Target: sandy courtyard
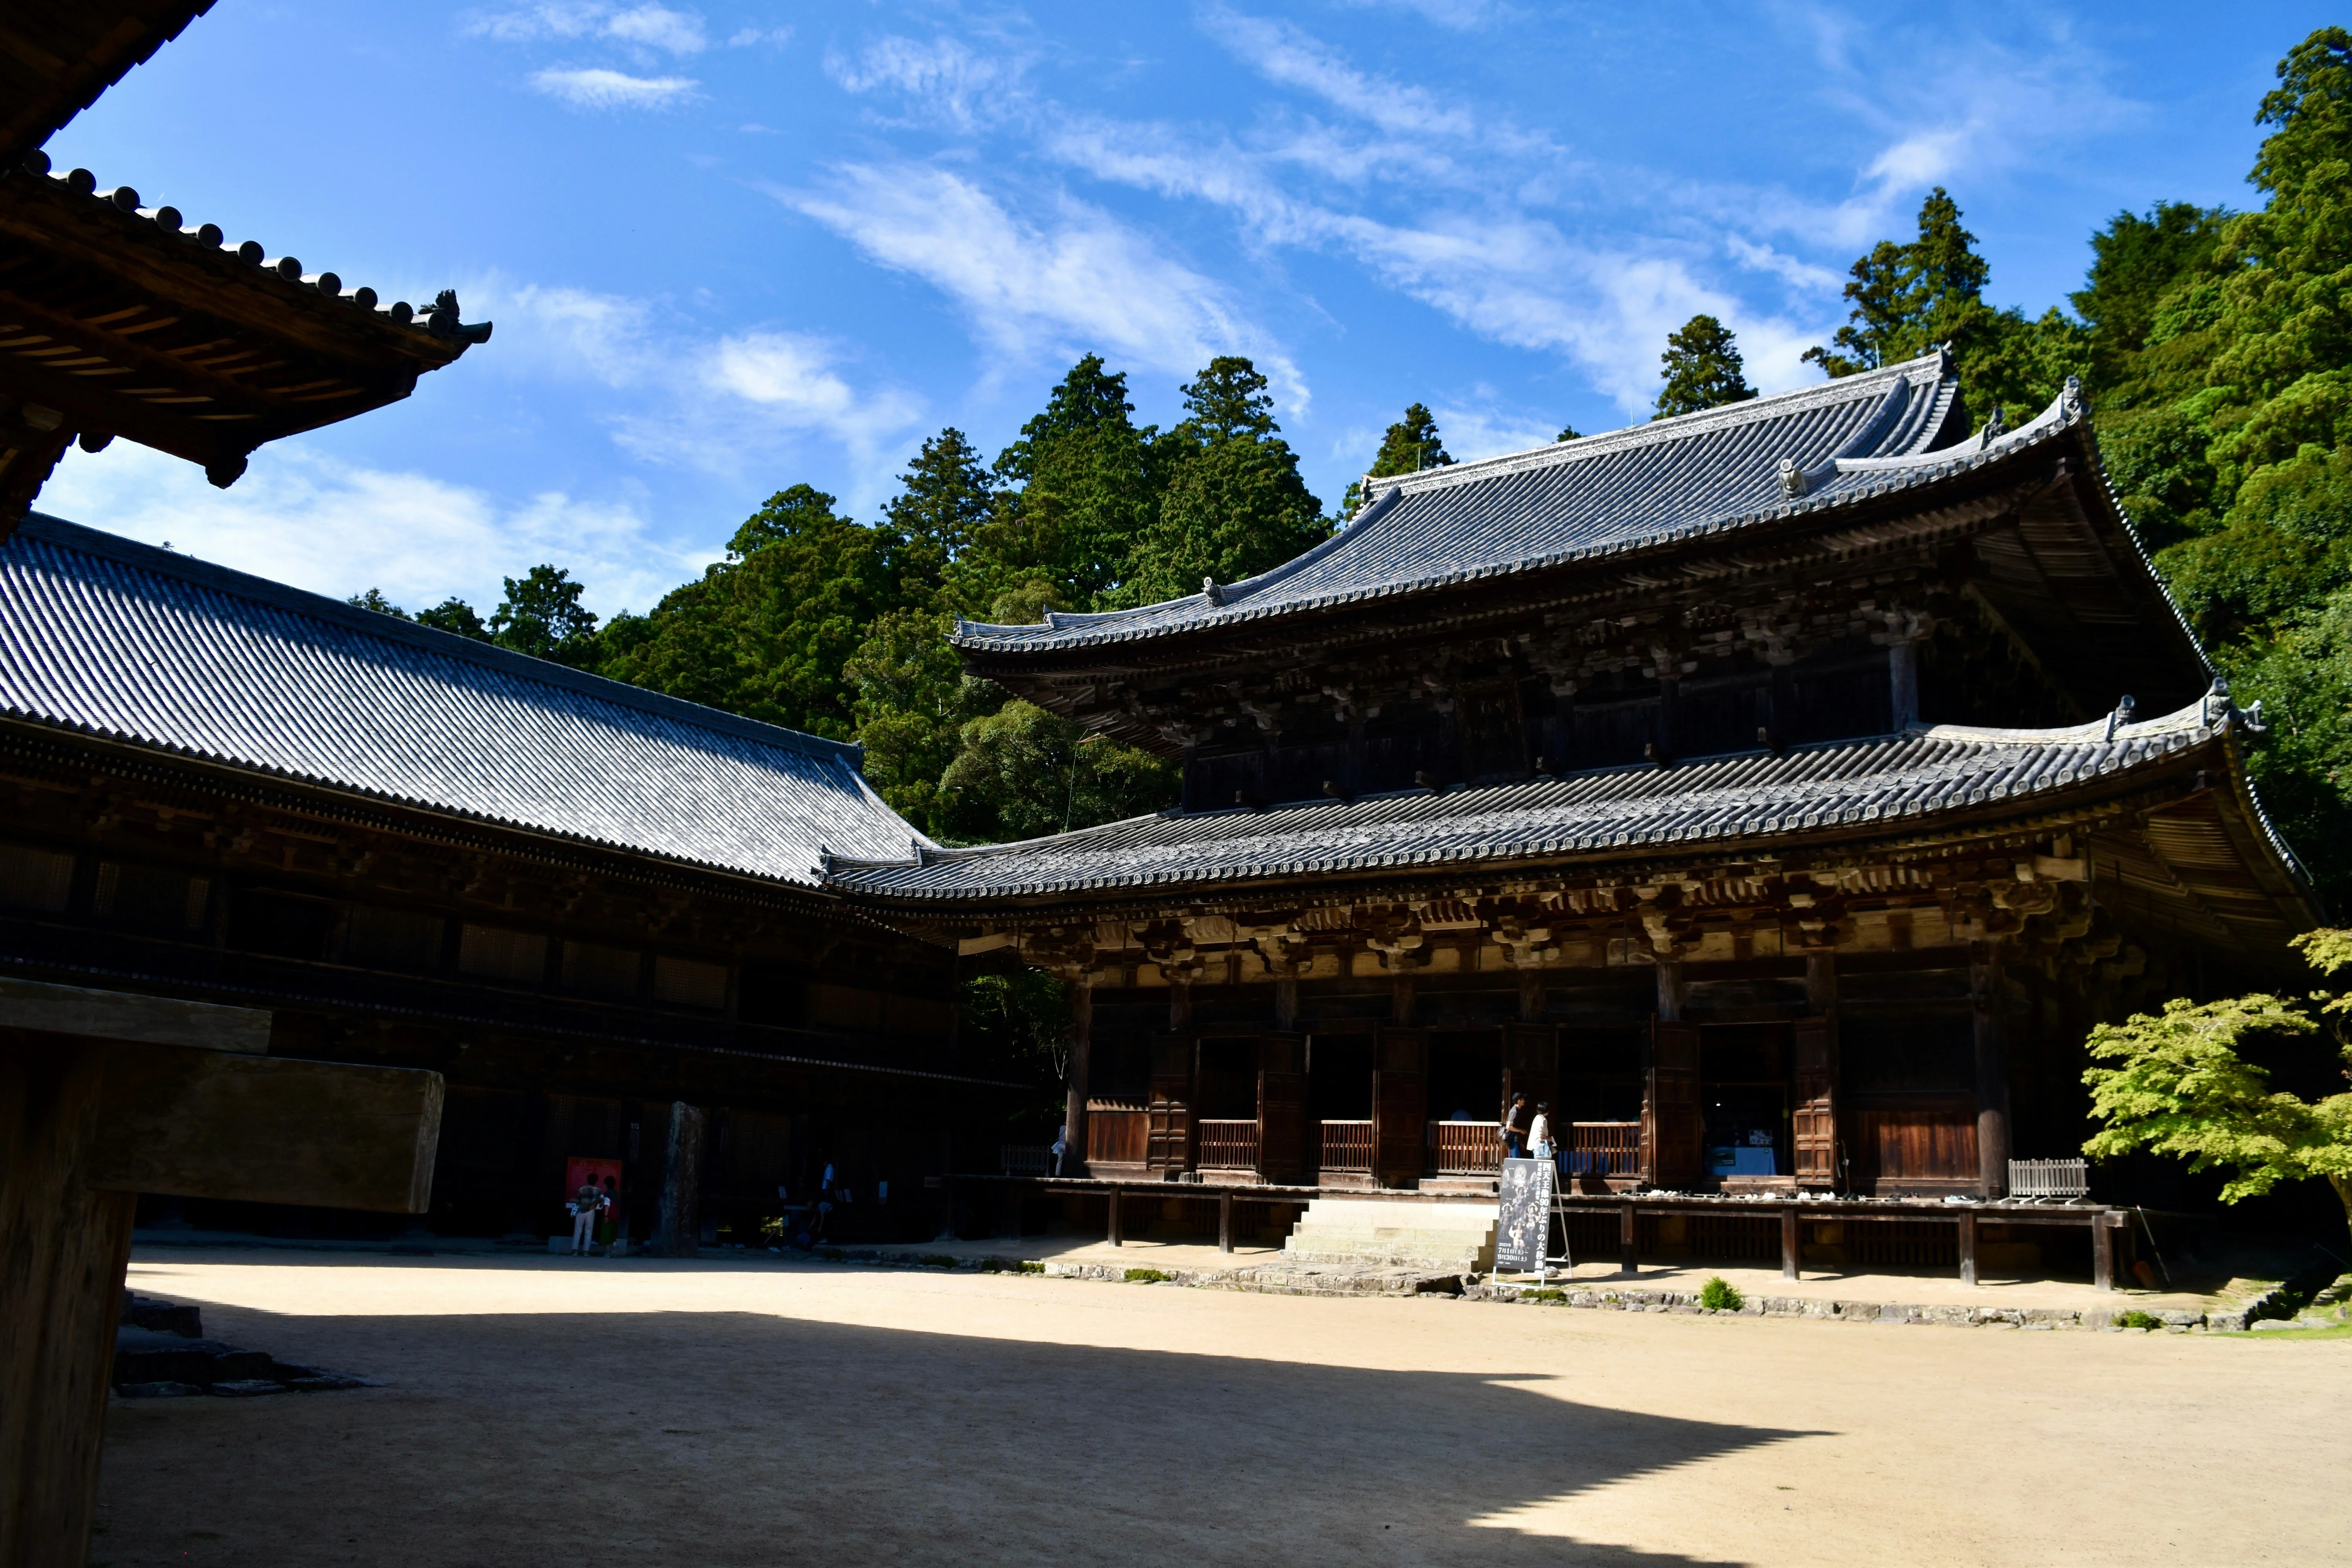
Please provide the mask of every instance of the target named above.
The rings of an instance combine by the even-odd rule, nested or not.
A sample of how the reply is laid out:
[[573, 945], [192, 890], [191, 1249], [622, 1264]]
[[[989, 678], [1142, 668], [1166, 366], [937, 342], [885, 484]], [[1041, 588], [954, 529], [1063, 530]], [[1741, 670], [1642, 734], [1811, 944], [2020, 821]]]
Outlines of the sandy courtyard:
[[2352, 1342], [2012, 1331], [1607, 1312], [1455, 1301], [1292, 1298], [1037, 1279], [764, 1263], [173, 1254], [133, 1261], [134, 1289], [201, 1304], [213, 1337], [384, 1380], [382, 1389], [247, 1400], [116, 1401], [110, 1412], [96, 1563], [409, 1565], [1177, 1563], [1948, 1564], [2340, 1563], [2352, 1555], [2343, 1478], [2352, 1473]]

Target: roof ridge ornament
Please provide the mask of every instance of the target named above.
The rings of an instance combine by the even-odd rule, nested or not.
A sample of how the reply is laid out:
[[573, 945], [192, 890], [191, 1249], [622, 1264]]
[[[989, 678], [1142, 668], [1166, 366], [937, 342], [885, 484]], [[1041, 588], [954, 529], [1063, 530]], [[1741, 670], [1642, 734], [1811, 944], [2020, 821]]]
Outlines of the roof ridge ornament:
[[1778, 475], [1780, 490], [1785, 499], [1798, 499], [1806, 494], [1811, 487], [1810, 479], [1806, 471], [1789, 457], [1779, 458]]
[[2071, 373], [2066, 378], [2060, 394], [2059, 404], [2062, 416], [2070, 419], [2087, 416], [2090, 411], [2080, 375]]
[[1210, 574], [1202, 577], [1202, 596], [1210, 605], [1222, 607], [1226, 604], [1225, 591]]
[[1989, 447], [2007, 433], [2002, 405], [1996, 399], [1985, 425], [1979, 435], [1977, 445], [1980, 450]]

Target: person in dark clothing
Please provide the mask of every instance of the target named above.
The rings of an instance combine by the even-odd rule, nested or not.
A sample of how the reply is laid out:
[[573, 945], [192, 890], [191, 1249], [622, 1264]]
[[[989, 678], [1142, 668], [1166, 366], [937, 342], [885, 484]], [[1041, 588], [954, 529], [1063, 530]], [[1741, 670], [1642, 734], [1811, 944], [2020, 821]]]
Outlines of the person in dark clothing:
[[1514, 1093], [1503, 1119], [1503, 1131], [1506, 1157], [1515, 1159], [1527, 1157], [1528, 1139], [1534, 1114], [1526, 1093]]

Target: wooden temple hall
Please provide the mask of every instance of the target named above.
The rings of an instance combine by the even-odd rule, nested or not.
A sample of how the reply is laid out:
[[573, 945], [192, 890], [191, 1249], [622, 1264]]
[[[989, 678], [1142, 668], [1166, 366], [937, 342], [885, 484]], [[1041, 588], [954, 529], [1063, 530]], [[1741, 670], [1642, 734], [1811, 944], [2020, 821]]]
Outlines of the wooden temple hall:
[[2015, 1162], [2078, 1155], [2086, 1130], [2081, 1043], [2090, 1025], [2188, 988], [2270, 973], [2320, 911], [2247, 784], [2243, 752], [2262, 728], [2213, 677], [2118, 510], [2076, 387], [2021, 429], [1974, 432], [1948, 359], [1938, 354], [1806, 389], [1498, 458], [1367, 482], [1368, 501], [1334, 538], [1266, 574], [1137, 610], [957, 629], [967, 668], [1061, 713], [1182, 762], [1184, 800], [1163, 814], [1021, 844], [828, 862], [828, 883], [908, 930], [1062, 975], [1077, 1020], [1068, 1115], [1090, 1174], [1118, 1180], [1489, 1191], [1500, 1106], [1515, 1091], [1549, 1104], [1570, 1184], [1586, 1191], [2001, 1197]]

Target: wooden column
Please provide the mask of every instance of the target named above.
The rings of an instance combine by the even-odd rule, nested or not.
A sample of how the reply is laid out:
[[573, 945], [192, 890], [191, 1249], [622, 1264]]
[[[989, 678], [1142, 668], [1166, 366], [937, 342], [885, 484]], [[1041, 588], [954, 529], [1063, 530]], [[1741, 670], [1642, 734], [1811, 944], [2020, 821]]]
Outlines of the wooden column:
[[1414, 977], [1410, 972], [1402, 972], [1393, 976], [1391, 987], [1391, 1023], [1401, 1026], [1409, 1026], [1412, 1024], [1415, 1000]]
[[1784, 1279], [1794, 1280], [1801, 1277], [1801, 1247], [1799, 1210], [1793, 1204], [1783, 1207], [1780, 1214], [1780, 1226], [1781, 1274]]
[[1634, 1206], [1630, 1201], [1620, 1206], [1621, 1226], [1621, 1273], [1629, 1277], [1638, 1275], [1636, 1251], [1636, 1215]]
[[1679, 1021], [1683, 1016], [1685, 1001], [1685, 984], [1684, 964], [1675, 961], [1661, 961], [1656, 964], [1657, 1016], [1663, 1021]]
[[1110, 1246], [1117, 1247], [1123, 1246], [1122, 1224], [1122, 1207], [1123, 1189], [1114, 1184], [1108, 1191], [1108, 1239]]
[[91, 1190], [85, 1173], [99, 1135], [104, 1067], [103, 1047], [86, 1043], [58, 1047], [11, 1032], [0, 1041], [0, 1321], [6, 1325], [0, 1359], [0, 1562], [26, 1568], [81, 1568], [87, 1562], [113, 1349], [136, 1195]]
[[660, 1256], [695, 1257], [699, 1246], [698, 1198], [701, 1182], [705, 1124], [704, 1113], [696, 1107], [678, 1100], [669, 1105], [664, 1168], [656, 1232], [650, 1250]]
[[1083, 973], [1065, 983], [1070, 1018], [1068, 1033], [1069, 1061], [1066, 1110], [1069, 1152], [1064, 1174], [1085, 1175], [1087, 1168], [1088, 1083], [1092, 1007], [1090, 974]]
[[1978, 1216], [1971, 1208], [1961, 1212], [1957, 1215], [1958, 1236], [1958, 1258], [1960, 1281], [1965, 1285], [1974, 1287], [1978, 1282]]
[[1900, 731], [1918, 722], [1918, 702], [1916, 645], [1907, 640], [1894, 642], [1888, 648], [1889, 690], [1893, 730]]
[[94, 1506], [99, 1458], [133, 1213], [138, 1193], [415, 1213], [428, 1201], [444, 1087], [436, 1073], [268, 1058], [271, 1019], [266, 1012], [16, 981], [0, 981], [0, 1561], [14, 1568], [83, 1568]]
[[1219, 1251], [1226, 1253], [1234, 1251], [1233, 1236], [1234, 1200], [1230, 1189], [1221, 1193], [1218, 1199], [1219, 1212]]
[[2092, 1215], [2091, 1223], [2094, 1287], [2099, 1291], [2114, 1290], [2115, 1258], [2114, 1229], [2109, 1222], [2114, 1217], [2105, 1212]]
[[1546, 1008], [1546, 975], [1541, 968], [1528, 964], [1518, 971], [1518, 1017], [1521, 1022], [1535, 1023], [1543, 1020]]
[[1192, 1019], [1192, 985], [1189, 980], [1171, 976], [1170, 984], [1169, 1008], [1169, 1028], [1171, 1033], [1181, 1034], [1189, 1030]]
[[1298, 1007], [1298, 984], [1295, 975], [1286, 974], [1277, 978], [1275, 984], [1275, 1006], [1276, 1026], [1278, 1031], [1287, 1032], [1295, 1029]]
[[1982, 1196], [1994, 1199], [2007, 1196], [2007, 1163], [2010, 1157], [2010, 1101], [2005, 1035], [2002, 1015], [2000, 946], [1997, 942], [1984, 942], [1972, 946], [1969, 973], [1974, 1012], [1975, 1073], [1978, 1107], [1978, 1150]]

